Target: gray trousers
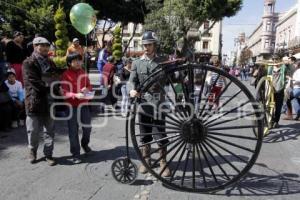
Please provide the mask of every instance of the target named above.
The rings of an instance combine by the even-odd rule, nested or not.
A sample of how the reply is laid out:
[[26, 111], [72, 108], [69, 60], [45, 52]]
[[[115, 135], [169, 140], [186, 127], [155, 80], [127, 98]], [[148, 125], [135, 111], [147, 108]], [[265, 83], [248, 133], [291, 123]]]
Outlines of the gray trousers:
[[28, 148], [34, 151], [37, 151], [39, 144], [40, 133], [43, 132], [44, 144], [44, 148], [43, 152], [46, 157], [52, 156], [53, 149], [54, 143], [54, 122], [51, 118], [50, 116], [27, 116], [26, 120], [26, 124], [28, 139]]

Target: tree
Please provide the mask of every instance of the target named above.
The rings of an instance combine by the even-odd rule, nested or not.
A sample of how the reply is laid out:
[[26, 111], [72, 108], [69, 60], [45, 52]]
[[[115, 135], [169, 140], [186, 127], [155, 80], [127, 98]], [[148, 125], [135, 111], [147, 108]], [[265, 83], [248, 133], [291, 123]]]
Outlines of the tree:
[[120, 60], [122, 57], [122, 44], [121, 31], [121, 27], [119, 26], [117, 26], [114, 31], [114, 36], [112, 49], [113, 53], [113, 58], [114, 56], [115, 60]]
[[122, 22], [126, 24], [129, 22], [139, 23], [143, 23], [145, 14], [147, 12], [146, 9], [145, 4], [143, 0], [104, 0], [98, 1], [90, 0], [86, 0], [86, 2], [90, 4], [94, 9], [98, 11], [97, 14], [97, 18], [100, 19], [105, 19], [103, 20], [110, 19], [116, 22]]
[[153, 12], [150, 12], [146, 17], [144, 27], [145, 30], [151, 30], [155, 32], [158, 36], [160, 40], [160, 49], [165, 53], [170, 54], [174, 52], [174, 48], [176, 41], [176, 32], [174, 31], [174, 27], [170, 26], [164, 14], [159, 11], [162, 11], [161, 6], [161, 4], [157, 1], [159, 0], [148, 1], [147, 4], [149, 9], [153, 10]]
[[3, 2], [0, 15], [3, 17], [4, 22], [0, 25], [4, 32], [10, 32], [13, 30], [19, 30], [23, 32], [27, 35], [33, 35], [37, 33], [44, 35], [49, 37], [49, 33], [54, 32], [54, 27], [49, 26], [49, 24], [53, 24], [53, 11], [53, 7], [49, 0], [42, 0], [38, 2], [33, 0], [25, 0], [21, 1], [8, 1], [5, 3]]
[[[236, 14], [240, 9], [242, 4], [242, 0], [163, 0], [163, 6], [157, 6], [162, 1], [156, 0], [146, 0], [146, 6], [151, 9], [151, 12], [146, 16], [145, 23], [146, 26], [155, 30], [161, 30], [160, 37], [161, 41], [169, 41], [166, 46], [172, 46], [174, 42], [179, 40], [180, 37], [183, 42], [183, 51], [187, 49], [188, 45], [190, 47], [188, 35], [189, 31], [193, 30], [198, 30], [199, 28], [205, 21], [210, 20], [214, 22], [222, 20], [225, 17], [230, 17]], [[163, 30], [162, 27], [166, 27]], [[164, 35], [162, 31], [166, 32], [164, 33]]]
[[239, 65], [241, 66], [245, 65], [249, 63], [249, 59], [251, 59], [253, 55], [252, 51], [250, 49], [246, 48], [247, 49], [243, 49], [241, 52], [239, 60]]
[[[42, 35], [51, 41], [55, 40], [54, 29], [55, 31], [54, 18], [54, 11], [58, 8], [60, 1], [68, 14], [72, 6], [81, 1], [79, 0], [42, 0], [8, 0], [6, 1], [1, 1], [0, 17], [1, 21], [0, 25], [0, 29], [4, 31], [5, 34], [12, 35], [13, 30], [18, 30], [22, 32], [28, 36], [33, 36], [37, 33]], [[76, 32], [72, 26], [68, 26], [68, 31], [72, 34]], [[68, 20], [67, 22], [69, 25], [70, 23]]]
[[54, 18], [56, 31], [55, 33], [56, 39], [57, 39], [55, 43], [56, 47], [56, 55], [62, 57], [66, 55], [66, 51], [68, 47], [69, 39], [67, 35], [68, 35], [68, 32], [66, 26], [66, 15], [64, 11], [63, 7], [59, 6], [59, 7], [56, 12]]
[[67, 37], [68, 33], [66, 26], [66, 15], [64, 11], [63, 7], [59, 6], [55, 13], [54, 17], [55, 25], [56, 30], [55, 35], [57, 39], [55, 42], [56, 48], [56, 58], [54, 58], [54, 61], [58, 67], [65, 67], [66, 65], [65, 58], [67, 47], [68, 49], [69, 38]]

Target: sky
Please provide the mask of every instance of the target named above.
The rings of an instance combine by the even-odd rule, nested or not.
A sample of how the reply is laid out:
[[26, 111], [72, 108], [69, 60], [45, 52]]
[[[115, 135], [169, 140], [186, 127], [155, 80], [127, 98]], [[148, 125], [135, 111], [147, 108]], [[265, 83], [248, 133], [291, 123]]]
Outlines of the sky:
[[[234, 50], [234, 38], [238, 36], [240, 32], [245, 32], [247, 37], [252, 33], [261, 21], [262, 19], [264, 4], [264, 0], [243, 0], [243, 6], [241, 10], [240, 10], [238, 14], [230, 18], [225, 18], [223, 22], [223, 54], [227, 54], [230, 55], [230, 51]], [[287, 11], [294, 6], [297, 2], [297, 0], [276, 0], [275, 11], [278, 12], [282, 12]]]

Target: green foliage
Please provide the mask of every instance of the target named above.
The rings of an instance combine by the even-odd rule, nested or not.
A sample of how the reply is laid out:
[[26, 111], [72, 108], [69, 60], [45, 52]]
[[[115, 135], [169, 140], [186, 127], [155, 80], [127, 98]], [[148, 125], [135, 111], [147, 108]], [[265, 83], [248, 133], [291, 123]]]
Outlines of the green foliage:
[[10, 34], [12, 30], [19, 30], [23, 32], [27, 35], [33, 35], [37, 33], [41, 34], [49, 39], [53, 38], [54, 26], [48, 26], [54, 23], [53, 18], [54, 10], [53, 5], [51, 0], [43, 0], [39, 1], [31, 0], [18, 0], [16, 1], [12, 1], [1, 4], [0, 16], [5, 22], [0, 24], [0, 29], [2, 29], [6, 32], [10, 32]]
[[116, 60], [120, 60], [122, 57], [122, 51], [118, 50], [116, 50], [113, 52], [113, 56]]
[[120, 26], [117, 26], [114, 31], [113, 47], [112, 48], [113, 52], [113, 56], [115, 59], [116, 60], [120, 60], [122, 57], [122, 44], [121, 31], [122, 31]]
[[145, 0], [147, 7], [151, 9], [151, 12], [146, 16], [145, 23], [145, 30], [150, 29], [156, 31], [160, 38], [162, 51], [166, 53], [170, 53], [175, 47], [175, 42], [182, 38], [184, 38], [185, 47], [188, 41], [187, 36], [188, 31], [193, 28], [198, 29], [206, 20], [219, 21], [226, 17], [230, 17], [236, 14], [240, 9], [242, 5], [242, 0], [163, 0], [163, 6], [159, 5], [160, 0]]
[[54, 57], [53, 60], [57, 67], [60, 68], [66, 68], [67, 64], [66, 62], [66, 58], [64, 57]]
[[[33, 37], [37, 32], [42, 35], [51, 41], [55, 41], [55, 33], [54, 12], [57, 8], [60, 3], [66, 8], [67, 14], [72, 6], [82, 0], [67, 0], [69, 1], [56, 0], [8, 0], [5, 1], [0, 1], [0, 30], [3, 30], [5, 34], [12, 36], [12, 32], [16, 30], [21, 31], [27, 36]], [[73, 27], [68, 27], [69, 31], [72, 31], [72, 28]]]
[[68, 43], [69, 41], [67, 37], [66, 19], [66, 15], [63, 8], [59, 6], [55, 13], [54, 18], [55, 23], [56, 23], [55, 27], [58, 28], [56, 32], [55, 31], [55, 35], [57, 39], [55, 43], [57, 47], [56, 55], [60, 57], [61, 57], [65, 56], [67, 48], [68, 48]]

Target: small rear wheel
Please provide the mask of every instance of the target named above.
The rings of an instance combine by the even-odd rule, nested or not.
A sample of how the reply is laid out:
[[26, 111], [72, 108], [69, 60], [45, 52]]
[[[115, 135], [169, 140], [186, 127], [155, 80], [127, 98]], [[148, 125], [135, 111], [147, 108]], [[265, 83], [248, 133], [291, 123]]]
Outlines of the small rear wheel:
[[115, 180], [123, 184], [130, 184], [134, 183], [137, 177], [138, 172], [136, 164], [131, 161], [130, 159], [126, 158], [118, 158], [120, 159], [115, 160], [112, 165], [111, 168], [112, 174]]

